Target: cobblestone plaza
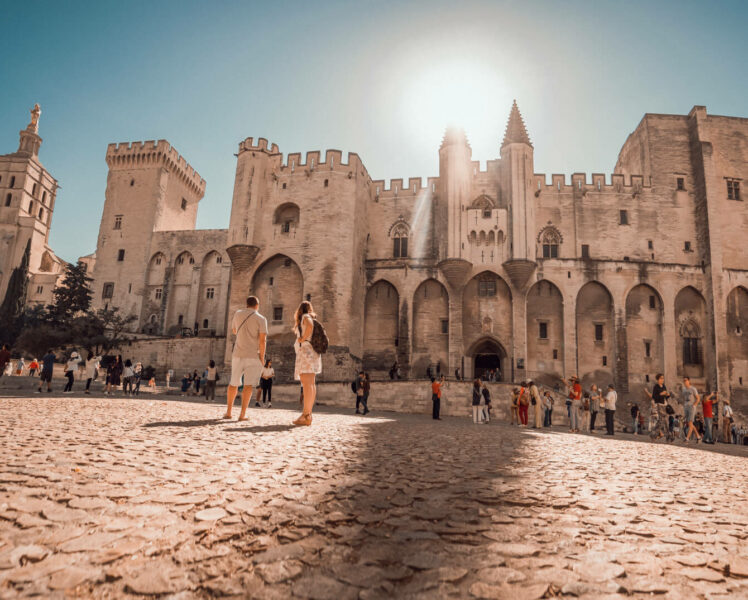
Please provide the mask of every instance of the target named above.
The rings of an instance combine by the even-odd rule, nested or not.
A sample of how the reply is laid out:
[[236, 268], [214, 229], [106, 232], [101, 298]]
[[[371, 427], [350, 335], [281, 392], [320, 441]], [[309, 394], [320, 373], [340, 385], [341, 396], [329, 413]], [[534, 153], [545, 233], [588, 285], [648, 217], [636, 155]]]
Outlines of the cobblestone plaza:
[[0, 454], [0, 597], [139, 597], [201, 598], [231, 595], [256, 598], [483, 598], [534, 599], [554, 596], [592, 598], [748, 598], [748, 448], [719, 445], [708, 449], [656, 443], [624, 434], [611, 438], [515, 428], [497, 422], [481, 427], [457, 417], [434, 422], [428, 416], [381, 413], [364, 418], [321, 407], [311, 428], [291, 429], [291, 409], [252, 409], [248, 424], [221, 420], [223, 406], [196, 402], [39, 396], [1, 398]]

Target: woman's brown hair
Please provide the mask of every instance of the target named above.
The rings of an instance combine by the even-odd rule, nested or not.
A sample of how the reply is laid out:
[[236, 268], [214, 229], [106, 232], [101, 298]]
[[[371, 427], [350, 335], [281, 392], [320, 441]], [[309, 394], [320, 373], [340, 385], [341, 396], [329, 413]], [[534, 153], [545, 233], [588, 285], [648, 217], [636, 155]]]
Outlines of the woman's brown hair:
[[305, 314], [309, 314], [313, 319], [316, 318], [311, 302], [307, 301], [302, 301], [295, 313], [295, 327], [298, 332], [299, 337], [303, 336], [303, 332], [301, 328], [301, 320]]

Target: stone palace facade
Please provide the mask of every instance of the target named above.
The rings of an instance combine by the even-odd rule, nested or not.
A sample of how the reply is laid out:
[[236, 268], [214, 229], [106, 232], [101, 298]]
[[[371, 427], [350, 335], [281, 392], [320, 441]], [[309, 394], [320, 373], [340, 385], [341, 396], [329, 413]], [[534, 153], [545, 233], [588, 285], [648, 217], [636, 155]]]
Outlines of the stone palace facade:
[[[270, 325], [269, 352], [282, 379], [290, 377], [293, 367], [291, 323], [294, 309], [305, 298], [312, 301], [332, 340], [323, 377], [345, 379], [359, 366], [383, 378], [396, 360], [407, 377], [424, 377], [429, 366], [451, 375], [457, 370], [468, 377], [498, 368], [504, 381], [533, 378], [552, 385], [575, 372], [587, 383], [615, 383], [620, 392], [636, 392], [662, 371], [671, 383], [686, 373], [702, 386], [748, 388], [748, 221], [748, 119], [710, 115], [699, 105], [687, 115], [646, 114], [622, 147], [613, 174], [543, 175], [534, 172], [533, 147], [515, 102], [497, 158], [480, 167], [463, 132], [448, 130], [439, 149], [439, 177], [373, 181], [358, 155], [332, 150], [282, 155], [277, 145], [249, 137], [239, 144], [230, 222], [227, 230], [195, 230], [197, 207], [206, 183], [166, 141], [110, 144], [106, 156], [109, 172], [104, 210], [95, 256], [95, 305], [115, 306], [138, 316], [137, 331], [155, 336], [225, 336], [228, 319], [250, 293], [258, 296]], [[224, 359], [230, 361], [230, 335]]]

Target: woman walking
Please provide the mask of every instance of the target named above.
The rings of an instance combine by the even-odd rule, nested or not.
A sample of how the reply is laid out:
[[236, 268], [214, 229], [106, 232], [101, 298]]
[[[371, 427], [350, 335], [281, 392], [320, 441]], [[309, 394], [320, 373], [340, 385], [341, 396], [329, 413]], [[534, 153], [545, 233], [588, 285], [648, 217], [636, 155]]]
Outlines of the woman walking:
[[601, 394], [596, 384], [592, 384], [590, 391], [590, 427], [589, 429], [591, 433], [594, 433], [597, 414], [600, 410], [601, 406]]
[[110, 363], [107, 369], [107, 373], [105, 394], [110, 395], [114, 394], [113, 388], [116, 389], [120, 384], [123, 371], [122, 355], [116, 355], [115, 360]]
[[521, 384], [519, 396], [519, 415], [520, 425], [527, 428], [528, 422], [528, 415], [529, 397], [529, 393], [526, 382], [522, 382]]
[[489, 390], [485, 383], [483, 383], [482, 388], [482, 393], [484, 401], [483, 414], [484, 422], [487, 423], [490, 421], [491, 401], [490, 391]]
[[292, 424], [299, 426], [310, 426], [312, 422], [312, 412], [316, 397], [316, 375], [321, 373], [322, 367], [321, 355], [312, 348], [311, 339], [313, 332], [315, 315], [312, 305], [309, 301], [303, 301], [299, 306], [295, 314], [295, 322], [294, 331], [297, 337], [294, 347], [296, 354], [295, 370], [294, 377], [301, 382], [303, 393], [303, 410], [301, 415]]
[[210, 360], [206, 372], [206, 384], [204, 390], [206, 400], [215, 400], [215, 392], [218, 375], [214, 360]]
[[272, 388], [274, 376], [274, 370], [272, 367], [272, 360], [267, 359], [261, 373], [260, 385], [262, 392], [262, 405], [270, 409], [271, 405]]
[[89, 351], [85, 362], [86, 376], [86, 383], [85, 394], [90, 394], [90, 386], [95, 376], [96, 370], [100, 357], [95, 357], [93, 352]]
[[472, 393], [472, 408], [473, 420], [474, 424], [479, 424], [483, 422], [482, 418], [481, 409], [480, 405], [482, 396], [481, 389], [481, 383], [480, 379], [475, 379], [473, 384]]
[[74, 380], [74, 371], [77, 370], [80, 358], [77, 352], [74, 351], [71, 355], [66, 365], [65, 370], [65, 376], [68, 380], [63, 390], [63, 393], [72, 393], [72, 389]]

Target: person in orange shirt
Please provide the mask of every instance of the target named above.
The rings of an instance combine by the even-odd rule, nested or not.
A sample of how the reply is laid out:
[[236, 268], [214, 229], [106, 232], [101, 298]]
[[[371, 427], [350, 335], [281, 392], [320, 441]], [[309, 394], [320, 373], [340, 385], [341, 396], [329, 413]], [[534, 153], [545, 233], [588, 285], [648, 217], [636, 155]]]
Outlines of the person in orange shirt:
[[34, 377], [39, 368], [39, 364], [36, 358], [34, 358], [30, 364], [29, 367], [29, 376]]
[[432, 418], [436, 420], [441, 420], [440, 415], [440, 411], [441, 389], [442, 382], [436, 380], [433, 376], [431, 379], [432, 401], [433, 406], [432, 411]]

